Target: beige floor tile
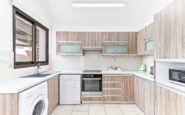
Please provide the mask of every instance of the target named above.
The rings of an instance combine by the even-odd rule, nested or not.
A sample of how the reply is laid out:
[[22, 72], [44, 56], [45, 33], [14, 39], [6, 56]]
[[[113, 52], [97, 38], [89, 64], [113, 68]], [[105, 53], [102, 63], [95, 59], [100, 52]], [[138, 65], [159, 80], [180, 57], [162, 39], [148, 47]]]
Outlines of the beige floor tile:
[[107, 108], [106, 109], [106, 115], [124, 115], [120, 108], [121, 107], [112, 107], [114, 108], [109, 107]]
[[112, 108], [119, 107], [119, 104], [104, 104], [105, 108]]
[[[89, 115], [89, 113], [87, 112], [72, 112], [72, 114], [70, 115]], [[64, 113], [63, 115], [65, 115]]]
[[88, 112], [89, 110], [90, 105], [88, 104], [80, 104], [82, 105], [77, 105], [75, 106], [73, 111], [82, 112]]
[[125, 114], [123, 115], [142, 115], [138, 112], [128, 111], [123, 113]]
[[105, 108], [103, 104], [91, 104], [90, 107], [89, 115], [106, 115]]
[[52, 115], [65, 115], [63, 114], [67, 115], [71, 115], [74, 108], [74, 106], [72, 105], [62, 105], [61, 107], [61, 105], [57, 107], [56, 108], [53, 112]]
[[119, 105], [123, 112], [124, 110], [124, 112], [131, 111], [136, 111], [137, 112], [139, 110], [137, 106], [134, 104], [121, 104]]

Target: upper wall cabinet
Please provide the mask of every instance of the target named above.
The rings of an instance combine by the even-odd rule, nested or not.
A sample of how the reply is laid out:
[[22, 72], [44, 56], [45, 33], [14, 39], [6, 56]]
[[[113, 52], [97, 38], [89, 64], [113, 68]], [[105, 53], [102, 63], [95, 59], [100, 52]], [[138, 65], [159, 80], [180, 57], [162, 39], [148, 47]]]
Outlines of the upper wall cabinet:
[[140, 31], [138, 33], [137, 48], [137, 53], [140, 55], [151, 55], [153, 54], [153, 50], [154, 46], [153, 45], [154, 41], [153, 43], [154, 35], [154, 23], [153, 23], [149, 25]]
[[[57, 45], [59, 41], [60, 42], [73, 42], [80, 41], [82, 44], [82, 49], [85, 50], [102, 50], [104, 46], [104, 53], [108, 52], [107, 51], [114, 53], [119, 52], [119, 54], [137, 54], [137, 33], [135, 32], [57, 32]], [[104, 44], [105, 42], [109, 44]], [[60, 47], [62, 47], [61, 45]], [[106, 47], [106, 51], [105, 49]], [[117, 45], [119, 46], [116, 46]]]
[[171, 3], [155, 16], [156, 37], [154, 39], [156, 43], [155, 46], [155, 58], [158, 59], [181, 59], [185, 58], [185, 19], [185, 4], [184, 0], [175, 0]]
[[68, 41], [64, 42], [62, 41], [58, 41], [57, 44], [57, 55], [83, 55], [82, 47], [82, 43], [79, 41]]
[[103, 49], [102, 54], [105, 55], [119, 55], [128, 54], [128, 42], [116, 42], [106, 41], [108, 42], [104, 42], [103, 45]]

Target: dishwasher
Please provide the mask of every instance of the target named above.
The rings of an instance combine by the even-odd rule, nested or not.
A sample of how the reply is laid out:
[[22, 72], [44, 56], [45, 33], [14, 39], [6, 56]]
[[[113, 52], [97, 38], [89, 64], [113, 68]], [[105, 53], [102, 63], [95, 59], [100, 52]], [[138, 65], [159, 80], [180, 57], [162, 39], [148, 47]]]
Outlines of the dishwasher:
[[81, 75], [60, 75], [60, 104], [81, 104], [81, 98], [80, 100], [81, 96]]

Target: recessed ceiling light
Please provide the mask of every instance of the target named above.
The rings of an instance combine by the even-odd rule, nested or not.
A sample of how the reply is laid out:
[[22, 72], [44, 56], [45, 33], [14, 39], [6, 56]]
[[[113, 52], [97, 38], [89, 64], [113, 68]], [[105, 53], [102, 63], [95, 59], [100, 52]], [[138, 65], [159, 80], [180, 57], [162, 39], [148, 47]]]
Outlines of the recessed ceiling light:
[[96, 7], [94, 8], [98, 7], [102, 8], [100, 7], [125, 7], [125, 3], [121, 2], [112, 2], [104, 3], [100, 2], [102, 3], [98, 2], [100, 3], [96, 2], [73, 2], [72, 6], [75, 7]]

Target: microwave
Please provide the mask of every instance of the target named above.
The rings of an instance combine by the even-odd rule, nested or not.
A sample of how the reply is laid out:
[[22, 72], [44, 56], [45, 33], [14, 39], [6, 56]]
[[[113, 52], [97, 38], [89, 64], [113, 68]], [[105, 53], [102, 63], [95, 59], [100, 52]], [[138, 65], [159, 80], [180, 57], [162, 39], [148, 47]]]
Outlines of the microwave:
[[184, 84], [185, 84], [185, 70], [169, 69], [169, 80], [173, 82]]

